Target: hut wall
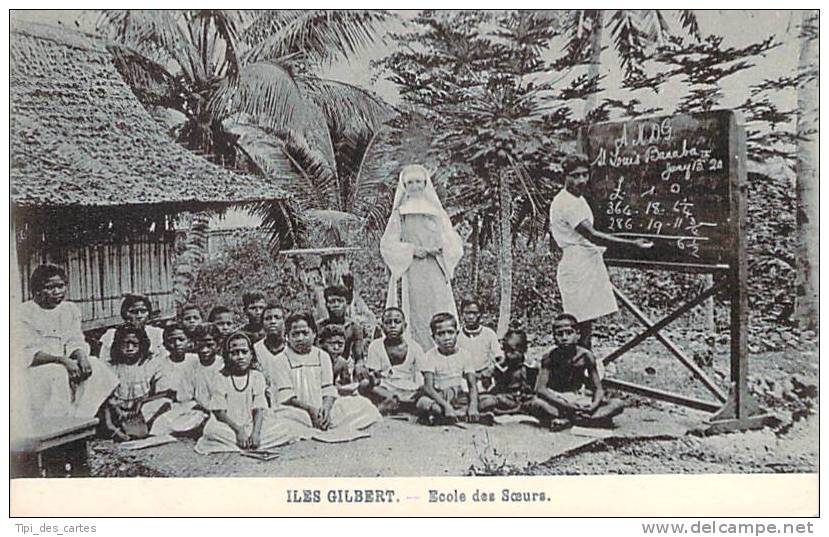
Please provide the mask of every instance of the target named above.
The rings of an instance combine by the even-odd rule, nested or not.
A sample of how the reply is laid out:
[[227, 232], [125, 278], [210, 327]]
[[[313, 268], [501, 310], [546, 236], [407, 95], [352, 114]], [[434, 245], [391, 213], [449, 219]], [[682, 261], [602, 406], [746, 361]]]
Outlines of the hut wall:
[[151, 301], [156, 314], [162, 316], [172, 315], [175, 307], [172, 292], [174, 242], [172, 234], [150, 236], [133, 236], [126, 242], [113, 242], [80, 246], [42, 248], [31, 252], [27, 259], [19, 258], [21, 296], [30, 299], [31, 295], [28, 285], [30, 274], [40, 263], [49, 262], [62, 266], [68, 273], [68, 299], [78, 305], [82, 313], [83, 330], [89, 330], [121, 323], [120, 306], [124, 294], [135, 293], [147, 295]]

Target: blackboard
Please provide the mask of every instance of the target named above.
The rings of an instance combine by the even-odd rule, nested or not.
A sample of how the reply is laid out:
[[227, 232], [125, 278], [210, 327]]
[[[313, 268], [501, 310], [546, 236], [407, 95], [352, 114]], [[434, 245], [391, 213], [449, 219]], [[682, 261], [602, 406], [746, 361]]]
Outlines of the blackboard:
[[584, 148], [590, 162], [590, 179], [586, 196], [594, 214], [594, 226], [597, 230], [632, 238], [643, 237], [655, 243], [652, 249], [610, 246], [604, 257], [609, 264], [629, 265], [633, 264], [722, 268], [733, 266], [737, 257], [735, 234], [739, 232], [735, 214], [738, 175], [737, 126], [733, 112], [725, 110], [702, 113], [655, 117], [590, 125], [583, 136]]

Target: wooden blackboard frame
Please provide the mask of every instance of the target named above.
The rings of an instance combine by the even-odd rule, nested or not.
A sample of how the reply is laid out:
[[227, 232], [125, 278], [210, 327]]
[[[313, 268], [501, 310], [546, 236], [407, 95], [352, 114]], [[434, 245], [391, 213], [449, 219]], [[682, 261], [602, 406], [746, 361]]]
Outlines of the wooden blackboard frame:
[[[616, 379], [605, 379], [606, 386], [714, 413], [705, 428], [708, 433], [763, 427], [772, 418], [761, 411], [748, 390], [748, 362], [746, 333], [748, 317], [747, 289], [746, 282], [747, 268], [745, 256], [747, 178], [745, 130], [738, 115], [731, 111], [715, 111], [728, 114], [728, 215], [724, 264], [702, 263], [661, 262], [650, 260], [621, 259], [607, 258], [606, 265], [645, 270], [663, 270], [677, 272], [711, 273], [719, 276], [719, 281], [688, 302], [675, 309], [656, 322], [647, 318], [624, 293], [614, 287], [615, 294], [624, 307], [632, 313], [646, 329], [601, 360], [607, 364], [617, 359], [629, 350], [651, 336], [655, 337], [715, 395], [716, 401], [699, 400], [674, 392], [651, 388]], [[668, 325], [706, 299], [721, 292], [728, 293], [730, 300], [730, 385], [728, 395], [661, 332]], [[589, 131], [587, 127], [580, 138], [586, 147]]]

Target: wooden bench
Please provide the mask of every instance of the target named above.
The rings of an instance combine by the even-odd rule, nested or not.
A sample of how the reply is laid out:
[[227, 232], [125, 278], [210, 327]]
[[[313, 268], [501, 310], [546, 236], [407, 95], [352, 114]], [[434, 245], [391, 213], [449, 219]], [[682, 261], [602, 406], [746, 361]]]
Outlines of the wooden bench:
[[89, 475], [87, 441], [95, 435], [99, 420], [95, 418], [48, 417], [38, 419], [29, 435], [11, 447], [10, 477], [84, 477]]

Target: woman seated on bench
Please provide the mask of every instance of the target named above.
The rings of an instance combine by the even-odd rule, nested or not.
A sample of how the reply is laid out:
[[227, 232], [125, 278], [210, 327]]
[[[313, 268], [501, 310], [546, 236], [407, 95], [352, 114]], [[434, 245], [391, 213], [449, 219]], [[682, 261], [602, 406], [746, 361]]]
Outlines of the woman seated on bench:
[[65, 271], [56, 265], [44, 264], [34, 270], [29, 281], [34, 299], [20, 305], [16, 322], [16, 332], [12, 340], [20, 359], [24, 378], [12, 381], [22, 380], [26, 403], [32, 417], [49, 416], [94, 417], [101, 405], [119, 384], [116, 376], [98, 359], [91, 357], [81, 329], [81, 315], [77, 305], [64, 301], [67, 293], [67, 276]]

